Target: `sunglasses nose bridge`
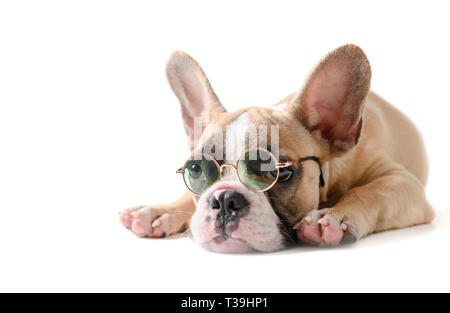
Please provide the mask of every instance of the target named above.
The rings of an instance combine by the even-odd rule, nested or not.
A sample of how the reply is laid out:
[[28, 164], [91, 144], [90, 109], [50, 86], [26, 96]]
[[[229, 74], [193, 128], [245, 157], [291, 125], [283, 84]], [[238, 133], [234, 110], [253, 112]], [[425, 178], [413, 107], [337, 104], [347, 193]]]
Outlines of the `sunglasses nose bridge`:
[[225, 163], [219, 166], [219, 170], [220, 174], [222, 174], [225, 167], [230, 167], [234, 168], [237, 172], [237, 166], [233, 164], [227, 163]]

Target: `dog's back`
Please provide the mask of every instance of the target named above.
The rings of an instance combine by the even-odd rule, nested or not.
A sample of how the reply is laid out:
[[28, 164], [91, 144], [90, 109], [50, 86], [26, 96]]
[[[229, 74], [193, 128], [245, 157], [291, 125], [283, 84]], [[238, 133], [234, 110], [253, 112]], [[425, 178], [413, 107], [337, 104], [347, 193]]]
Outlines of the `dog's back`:
[[428, 173], [428, 163], [424, 144], [421, 135], [418, 130], [409, 118], [385, 100], [371, 91], [366, 103], [366, 127], [362, 135], [361, 141], [361, 145], [376, 138], [378, 145], [376, 149], [381, 151], [374, 152], [377, 154], [386, 154], [394, 161], [402, 165], [413, 174], [425, 185]]

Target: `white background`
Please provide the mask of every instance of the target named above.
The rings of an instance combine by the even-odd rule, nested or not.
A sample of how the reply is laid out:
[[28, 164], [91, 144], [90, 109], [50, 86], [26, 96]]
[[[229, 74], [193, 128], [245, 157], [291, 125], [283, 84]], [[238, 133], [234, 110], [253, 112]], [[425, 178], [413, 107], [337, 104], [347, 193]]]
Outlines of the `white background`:
[[[448, 7], [446, 1], [375, 1], [370, 3], [361, 1], [272, 1], [1, 1], [0, 6], [0, 288], [4, 290], [83, 291], [374, 291], [450, 290], [450, 201], [448, 195], [449, 76], [450, 56]], [[373, 73], [372, 88], [411, 117], [423, 133], [429, 153], [431, 171], [427, 193], [437, 212], [437, 220], [431, 225], [373, 235], [353, 245], [331, 249], [300, 247], [270, 254], [224, 255], [204, 251], [188, 238], [173, 240], [137, 239], [119, 224], [118, 211], [131, 206], [171, 201], [186, 190], [176, 171], [188, 155], [178, 104], [165, 79], [164, 67], [168, 56], [175, 49], [185, 50], [200, 62], [222, 102], [230, 110], [252, 105], [270, 105], [300, 87], [309, 69], [328, 51], [344, 43], [355, 43], [363, 48], [371, 61]]]

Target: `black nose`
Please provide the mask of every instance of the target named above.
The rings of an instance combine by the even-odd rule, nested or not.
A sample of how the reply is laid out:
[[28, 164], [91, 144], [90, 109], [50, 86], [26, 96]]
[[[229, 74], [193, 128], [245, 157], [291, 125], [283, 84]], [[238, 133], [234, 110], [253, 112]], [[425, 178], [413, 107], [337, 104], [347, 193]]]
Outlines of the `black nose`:
[[248, 205], [247, 199], [240, 193], [235, 190], [228, 189], [222, 192], [216, 200], [215, 196], [211, 201], [211, 207], [214, 209], [219, 209], [222, 211], [226, 211], [230, 210], [237, 211], [242, 209]]

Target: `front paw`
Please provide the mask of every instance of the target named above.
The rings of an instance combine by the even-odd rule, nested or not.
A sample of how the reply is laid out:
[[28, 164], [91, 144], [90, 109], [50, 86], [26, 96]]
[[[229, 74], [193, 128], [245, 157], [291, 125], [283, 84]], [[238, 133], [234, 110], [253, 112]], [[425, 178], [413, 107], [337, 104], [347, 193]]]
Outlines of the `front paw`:
[[339, 219], [332, 213], [330, 209], [325, 209], [323, 210], [313, 210], [299, 223], [294, 226], [296, 230], [298, 239], [302, 242], [322, 246], [335, 246], [343, 242], [351, 242], [356, 241], [358, 237], [356, 228], [354, 224], [347, 220]]
[[149, 206], [141, 206], [127, 209], [120, 213], [120, 221], [122, 225], [131, 230], [136, 236], [143, 237], [162, 238], [176, 232], [173, 228], [174, 220], [169, 214], [165, 213], [160, 209]]

